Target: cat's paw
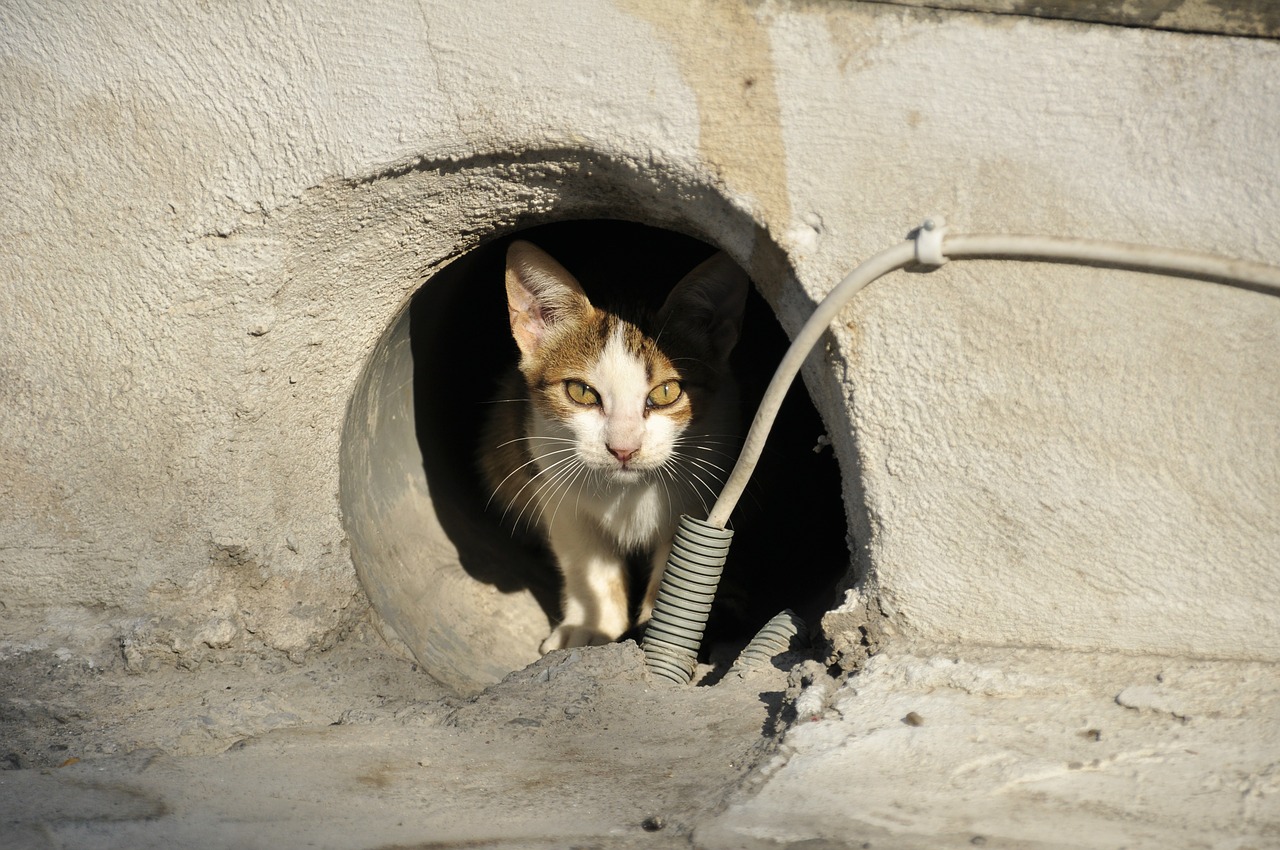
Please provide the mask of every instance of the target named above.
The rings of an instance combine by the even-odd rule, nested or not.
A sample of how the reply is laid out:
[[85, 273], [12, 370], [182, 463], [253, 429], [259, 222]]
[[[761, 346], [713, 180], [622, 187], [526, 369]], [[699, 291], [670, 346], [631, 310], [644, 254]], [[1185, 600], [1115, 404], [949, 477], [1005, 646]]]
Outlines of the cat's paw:
[[541, 644], [540, 651], [544, 655], [554, 650], [561, 649], [595, 645], [602, 645], [611, 642], [613, 638], [595, 628], [579, 624], [566, 623], [557, 627]]

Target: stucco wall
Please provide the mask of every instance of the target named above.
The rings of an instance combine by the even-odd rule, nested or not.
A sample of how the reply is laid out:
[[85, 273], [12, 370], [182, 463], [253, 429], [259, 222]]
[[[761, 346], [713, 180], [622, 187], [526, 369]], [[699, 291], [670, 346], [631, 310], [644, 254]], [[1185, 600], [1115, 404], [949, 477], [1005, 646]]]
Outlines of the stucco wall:
[[[786, 328], [797, 328], [813, 302], [860, 259], [899, 239], [927, 213], [943, 212], [957, 230], [1106, 237], [1280, 261], [1279, 47], [1273, 42], [838, 3], [314, 3], [213, 6], [131, 3], [79, 8], [8, 2], [0, 12], [0, 181], [0, 628], [5, 641], [121, 640], [136, 660], [175, 653], [184, 661], [259, 641], [294, 654], [324, 643], [364, 608], [337, 501], [340, 428], [359, 373], [374, 345], [430, 271], [494, 234], [568, 214], [629, 216], [686, 230], [723, 246], [750, 269]], [[806, 376], [841, 458], [860, 583], [830, 626], [851, 640], [869, 610], [880, 632], [921, 639], [1275, 658], [1280, 657], [1280, 440], [1280, 302], [1252, 293], [1082, 269], [982, 262], [883, 281], [864, 294]]]

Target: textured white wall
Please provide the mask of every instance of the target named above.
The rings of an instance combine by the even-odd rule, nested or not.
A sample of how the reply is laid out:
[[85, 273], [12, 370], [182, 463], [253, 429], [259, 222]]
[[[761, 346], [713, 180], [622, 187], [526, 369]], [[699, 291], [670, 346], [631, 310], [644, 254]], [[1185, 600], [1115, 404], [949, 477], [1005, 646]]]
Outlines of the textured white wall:
[[[69, 633], [125, 641], [139, 657], [173, 653], [185, 659], [259, 640], [293, 653], [327, 641], [360, 604], [337, 501], [339, 430], [361, 364], [426, 273], [492, 233], [569, 210], [627, 213], [717, 239], [750, 266], [788, 328], [859, 259], [900, 238], [926, 213], [943, 212], [957, 229], [1123, 238], [1279, 262], [1280, 47], [1271, 42], [842, 4], [565, 2], [192, 5], [121, 3], [101, 8], [9, 2], [0, 10], [0, 182], [0, 571], [1, 637], [20, 643]], [[985, 262], [884, 281], [866, 293], [808, 378], [844, 462], [849, 508], [868, 581], [850, 595], [847, 629], [866, 607], [889, 614], [883, 628], [912, 638], [1280, 658], [1280, 448], [1280, 302], [1248, 293], [1113, 273]], [[796, 277], [766, 260], [767, 237], [787, 251]]]
[[[931, 639], [1274, 658], [1280, 649], [1280, 437], [1280, 303], [1274, 298], [1189, 282], [1041, 265], [955, 264], [929, 277], [903, 275], [873, 287], [850, 313], [839, 357], [860, 448], [873, 587], [895, 630]], [[1064, 234], [1176, 246], [1280, 263], [1280, 242], [1265, 224], [1280, 203], [1280, 153], [1273, 136], [1280, 103], [1278, 44], [1008, 19], [965, 18], [925, 24], [900, 13], [874, 17], [795, 15], [772, 31], [779, 65], [797, 259], [803, 280], [829, 281], [925, 211], [944, 212], [956, 231]], [[808, 246], [795, 219], [823, 222]]]

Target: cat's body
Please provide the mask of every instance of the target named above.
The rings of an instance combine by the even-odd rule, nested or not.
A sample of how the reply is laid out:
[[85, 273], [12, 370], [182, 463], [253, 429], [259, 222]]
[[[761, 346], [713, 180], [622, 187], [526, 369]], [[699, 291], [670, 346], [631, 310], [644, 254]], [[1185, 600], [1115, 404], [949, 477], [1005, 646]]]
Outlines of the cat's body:
[[628, 557], [642, 556], [650, 566], [638, 621], [649, 617], [678, 517], [683, 513], [705, 514], [736, 452], [738, 428], [737, 392], [726, 362], [739, 331], [748, 283], [742, 271], [722, 253], [702, 264], [678, 283], [656, 316], [623, 316], [593, 307], [575, 279], [551, 257], [527, 242], [514, 242], [508, 251], [506, 278], [510, 325], [521, 354], [519, 369], [506, 379], [482, 436], [480, 461], [497, 510], [511, 523], [536, 529], [549, 545], [563, 578], [562, 622], [542, 644], [543, 651], [615, 640], [631, 626], [627, 571]]

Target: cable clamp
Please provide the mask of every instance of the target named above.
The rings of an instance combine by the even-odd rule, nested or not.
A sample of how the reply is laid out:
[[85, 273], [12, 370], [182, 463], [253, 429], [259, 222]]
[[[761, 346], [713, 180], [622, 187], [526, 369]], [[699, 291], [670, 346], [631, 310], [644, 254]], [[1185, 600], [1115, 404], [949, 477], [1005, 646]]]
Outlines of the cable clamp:
[[942, 245], [947, 229], [946, 220], [941, 216], [936, 215], [925, 219], [914, 235], [916, 262], [921, 265], [940, 266], [946, 263], [948, 259], [943, 253]]

